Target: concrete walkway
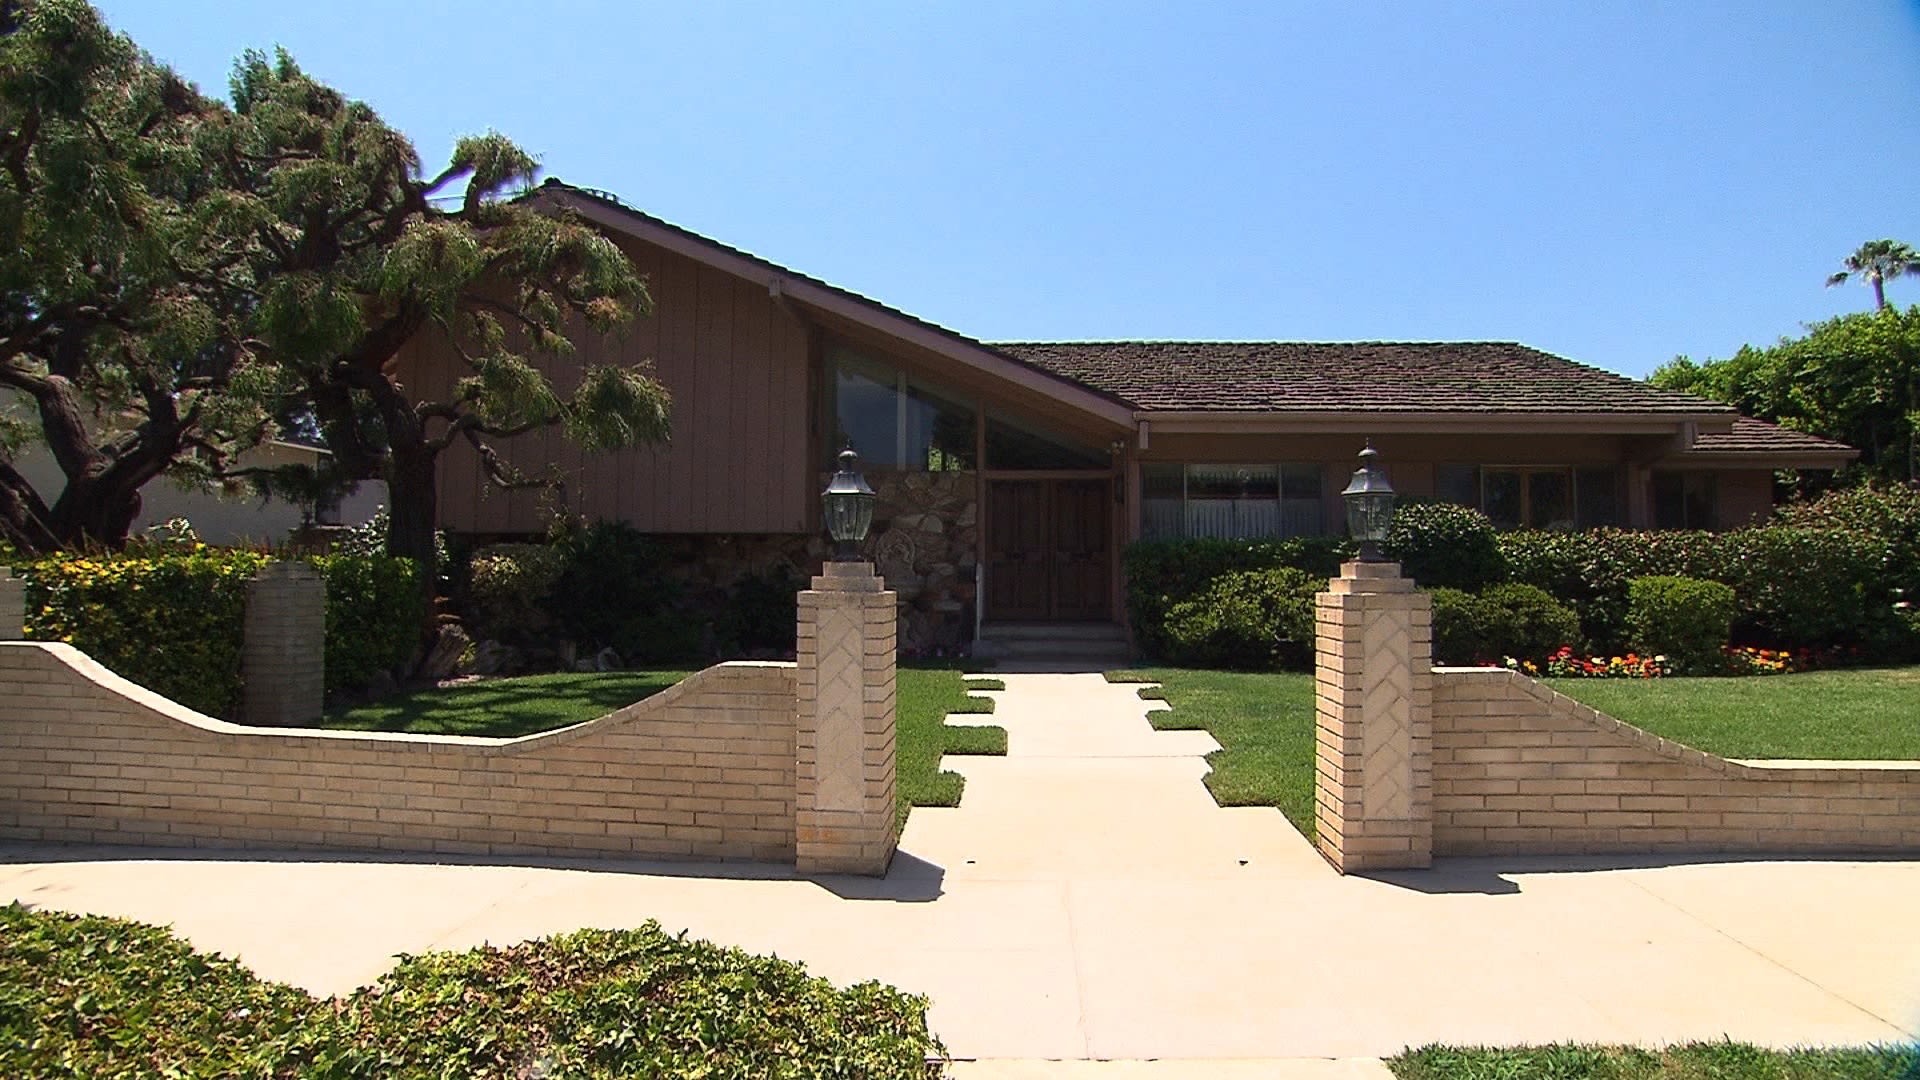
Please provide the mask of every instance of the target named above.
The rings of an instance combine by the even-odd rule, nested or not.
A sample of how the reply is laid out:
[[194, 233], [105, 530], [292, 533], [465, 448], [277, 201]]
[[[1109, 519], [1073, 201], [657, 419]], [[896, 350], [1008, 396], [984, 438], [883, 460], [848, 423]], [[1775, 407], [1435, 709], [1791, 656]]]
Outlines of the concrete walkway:
[[1771, 1045], [1868, 1043], [1920, 1039], [1920, 936], [1912, 933], [1920, 863], [1908, 861], [1666, 863], [1625, 860], [1450, 861], [1437, 870], [1367, 879], [1337, 877], [1275, 810], [1216, 808], [1201, 783], [1212, 738], [1200, 732], [1152, 732], [1134, 690], [1091, 675], [1010, 674], [993, 720], [1010, 730], [1008, 757], [947, 759], [969, 779], [961, 808], [915, 810], [887, 880], [798, 880], [778, 869], [629, 863], [531, 867], [189, 855], [25, 847], [5, 850], [0, 899], [170, 923], [200, 946], [238, 955], [262, 975], [332, 994], [375, 979], [395, 953], [513, 941], [586, 926], [633, 926], [649, 918], [714, 940], [794, 958], [837, 982], [877, 978], [933, 997], [932, 1022], [957, 1057], [987, 1059], [955, 1070], [964, 1079], [1083, 1076], [1085, 1066], [1045, 1065], [1047, 1059], [1136, 1059], [1099, 1075], [1341, 1078], [1385, 1075], [1376, 1059], [1428, 1041], [1504, 1044], [1561, 1040], [1656, 1043], [1724, 1036]]

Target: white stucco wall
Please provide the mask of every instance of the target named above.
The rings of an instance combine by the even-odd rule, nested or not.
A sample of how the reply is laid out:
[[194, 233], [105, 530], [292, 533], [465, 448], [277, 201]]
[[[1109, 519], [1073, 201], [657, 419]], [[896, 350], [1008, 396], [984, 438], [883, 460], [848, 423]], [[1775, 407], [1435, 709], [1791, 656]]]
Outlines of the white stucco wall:
[[[133, 533], [177, 517], [190, 520], [202, 542], [218, 545], [234, 545], [252, 542], [271, 544], [283, 541], [302, 521], [301, 507], [293, 503], [243, 494], [231, 497], [198, 491], [185, 491], [163, 478], [152, 482], [142, 489], [143, 507], [133, 527]], [[44, 446], [24, 448], [15, 464], [49, 504], [56, 499], [64, 488], [64, 477]], [[326, 451], [290, 443], [272, 442], [240, 456], [244, 466], [271, 466], [311, 462]], [[342, 500], [338, 522], [349, 526], [366, 521], [386, 500], [385, 484], [370, 480]]]

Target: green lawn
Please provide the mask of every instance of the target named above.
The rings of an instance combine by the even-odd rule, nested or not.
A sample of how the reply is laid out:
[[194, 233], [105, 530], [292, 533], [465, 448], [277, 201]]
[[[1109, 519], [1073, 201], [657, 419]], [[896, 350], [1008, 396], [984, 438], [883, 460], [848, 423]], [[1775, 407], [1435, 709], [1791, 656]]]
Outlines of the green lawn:
[[656, 694], [687, 677], [684, 671], [622, 671], [602, 673], [562, 673], [476, 681], [442, 688], [430, 688], [399, 695], [374, 703], [329, 710], [320, 726], [333, 729], [512, 737], [554, 729], [590, 720]]
[[1143, 688], [1142, 696], [1167, 700], [1172, 711], [1151, 713], [1156, 730], [1208, 730], [1223, 748], [1207, 757], [1212, 769], [1205, 782], [1218, 804], [1225, 806], [1276, 806], [1310, 840], [1314, 834], [1315, 719], [1312, 675], [1301, 673], [1248, 673], [1152, 668], [1110, 672], [1107, 679], [1116, 682], [1160, 682], [1160, 689]]
[[1920, 667], [1884, 669], [1856, 669], [1741, 678], [1547, 679], [1553, 688], [1614, 717], [1679, 743], [1730, 758], [1920, 759]]
[[1431, 1046], [1409, 1051], [1385, 1062], [1399, 1080], [1913, 1080], [1920, 1075], [1920, 1046], [1776, 1051], [1733, 1042], [1683, 1044], [1656, 1051], [1631, 1048], [1564, 1045], [1509, 1049], [1469, 1048]]
[[[371, 704], [330, 710], [320, 723], [324, 728], [508, 737], [555, 729], [595, 718], [666, 689], [687, 676], [681, 671], [629, 671], [602, 673], [568, 673], [485, 680], [443, 688], [424, 689]], [[1003, 755], [1006, 750], [1006, 730], [996, 726], [963, 727], [944, 724], [947, 713], [992, 713], [992, 700], [967, 696], [968, 685], [957, 669], [913, 667], [897, 671], [896, 789], [901, 823], [912, 806], [957, 806], [965, 779], [938, 768], [942, 753]], [[979, 689], [995, 688], [995, 680], [970, 684]]]

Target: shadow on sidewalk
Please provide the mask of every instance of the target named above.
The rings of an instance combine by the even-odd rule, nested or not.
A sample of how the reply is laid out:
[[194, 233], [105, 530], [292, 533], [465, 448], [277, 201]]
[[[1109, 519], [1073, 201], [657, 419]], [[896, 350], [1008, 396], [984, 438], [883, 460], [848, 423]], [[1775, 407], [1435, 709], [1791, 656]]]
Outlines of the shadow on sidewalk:
[[12, 842], [0, 845], [0, 866], [60, 863], [149, 862], [188, 862], [395, 865], [524, 868], [574, 872], [699, 879], [809, 882], [843, 899], [918, 903], [936, 900], [943, 894], [944, 868], [902, 851], [897, 852], [884, 879], [842, 875], [802, 875], [789, 866], [765, 863], [573, 858], [503, 855], [468, 855], [401, 852], [321, 850], [256, 850], [243, 848], [98, 846]]
[[1524, 891], [1513, 875], [1564, 874], [1745, 863], [1840, 863], [1902, 861], [1903, 855], [1882, 853], [1797, 855], [1764, 853], [1632, 854], [1576, 856], [1480, 856], [1435, 859], [1432, 869], [1383, 871], [1354, 875], [1414, 892], [1432, 895], [1514, 895]]

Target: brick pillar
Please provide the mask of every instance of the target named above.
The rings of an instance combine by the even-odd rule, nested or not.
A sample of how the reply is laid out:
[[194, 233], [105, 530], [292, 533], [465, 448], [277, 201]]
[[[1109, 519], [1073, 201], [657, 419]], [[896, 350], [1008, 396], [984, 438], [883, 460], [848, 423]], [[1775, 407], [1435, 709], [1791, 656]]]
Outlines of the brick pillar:
[[0, 641], [24, 640], [25, 600], [24, 596], [25, 584], [23, 580], [14, 576], [9, 568], [0, 567]]
[[1316, 600], [1316, 698], [1317, 732], [1316, 807], [1317, 843], [1323, 855], [1342, 873], [1430, 866], [1432, 848], [1432, 727], [1431, 600], [1400, 574], [1396, 563], [1345, 562], [1341, 573]]
[[325, 590], [323, 580], [314, 568], [300, 560], [278, 560], [261, 569], [249, 585], [245, 616], [242, 670], [244, 685], [242, 718], [247, 724], [262, 726], [310, 726], [321, 717], [324, 701]]
[[895, 711], [896, 593], [886, 590], [869, 562], [828, 562], [809, 590], [798, 594], [796, 866], [800, 872], [884, 875], [895, 849]]

